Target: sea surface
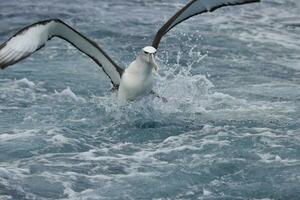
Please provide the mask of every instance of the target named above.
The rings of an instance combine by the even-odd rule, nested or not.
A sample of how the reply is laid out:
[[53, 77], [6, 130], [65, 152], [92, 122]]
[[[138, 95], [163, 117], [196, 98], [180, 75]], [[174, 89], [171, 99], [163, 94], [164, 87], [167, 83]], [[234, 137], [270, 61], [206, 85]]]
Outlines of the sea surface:
[[[46, 47], [27, 59], [0, 72], [0, 200], [48, 200], [53, 199], [88, 200], [151, 199], [162, 200], [185, 199], [220, 200], [300, 200], [300, 0], [262, 0], [263, 3], [223, 8], [215, 12], [194, 17], [176, 27], [165, 36], [157, 53], [160, 70], [155, 76], [154, 90], [169, 102], [146, 96], [123, 107], [118, 107], [116, 94], [111, 91], [112, 86], [108, 78], [95, 63], [65, 41], [57, 38], [48, 42]], [[4, 42], [21, 28], [37, 21], [52, 18], [59, 18], [99, 44], [115, 61], [125, 68], [136, 56], [143, 47], [149, 45], [160, 26], [181, 7], [185, 4], [187, 0], [42, 0], [0, 0], [0, 43]]]

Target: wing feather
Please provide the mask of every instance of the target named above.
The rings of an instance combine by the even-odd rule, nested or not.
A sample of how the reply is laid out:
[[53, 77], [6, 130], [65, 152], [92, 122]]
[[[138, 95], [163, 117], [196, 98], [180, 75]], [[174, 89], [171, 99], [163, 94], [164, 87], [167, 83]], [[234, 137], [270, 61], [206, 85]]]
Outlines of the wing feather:
[[57, 19], [50, 19], [52, 20], [41, 21], [26, 27], [21, 30], [12, 37], [7, 41], [0, 45], [0, 68], [3, 69], [20, 61], [26, 58], [43, 47], [46, 43], [46, 42], [54, 37], [59, 37], [69, 42], [82, 52], [94, 60], [103, 70], [107, 74], [111, 81], [115, 86], [119, 85], [123, 69], [116, 64], [96, 43], [78, 32], [74, 29], [66, 24], [62, 21]]
[[217, 9], [225, 6], [229, 6], [245, 4], [250, 3], [260, 2], [260, 0], [191, 0], [188, 4], [181, 9], [163, 25], [157, 33], [153, 41], [152, 46], [156, 48], [157, 49], [161, 40], [162, 37], [169, 31], [177, 25], [193, 16], [201, 14], [207, 12], [212, 12]]

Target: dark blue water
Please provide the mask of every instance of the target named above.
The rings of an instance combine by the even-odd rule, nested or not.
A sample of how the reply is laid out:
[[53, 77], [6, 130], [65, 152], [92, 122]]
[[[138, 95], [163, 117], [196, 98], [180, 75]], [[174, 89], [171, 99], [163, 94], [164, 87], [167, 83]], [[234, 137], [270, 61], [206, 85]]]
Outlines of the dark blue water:
[[[158, 55], [160, 70], [156, 78], [155, 91], [170, 100], [165, 103], [147, 96], [122, 108], [117, 107], [116, 93], [112, 95], [110, 82], [102, 71], [90, 59], [62, 40], [56, 39], [49, 42], [46, 47], [28, 59], [0, 73], [0, 200], [17, 199], [162, 199], [265, 199], [300, 199], [300, 5], [297, 0], [263, 0], [263, 3], [221, 9], [216, 12], [195, 17], [173, 29], [163, 40]], [[0, 41], [3, 42], [20, 28], [37, 21], [49, 18], [60, 18], [97, 42], [120, 64], [125, 67], [133, 60], [140, 49], [150, 44], [157, 30], [175, 11], [187, 2], [182, 0], [157, 1], [143, 0], [85, 0], [48, 1], [44, 0], [1, 0], [0, 5]]]

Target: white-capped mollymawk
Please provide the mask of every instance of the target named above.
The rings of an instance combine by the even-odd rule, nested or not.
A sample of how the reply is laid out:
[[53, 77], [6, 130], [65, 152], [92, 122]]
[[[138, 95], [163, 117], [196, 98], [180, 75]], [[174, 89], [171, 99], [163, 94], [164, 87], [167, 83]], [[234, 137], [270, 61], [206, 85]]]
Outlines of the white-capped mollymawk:
[[165, 34], [177, 25], [193, 16], [207, 12], [211, 12], [221, 7], [245, 4], [250, 3], [258, 2], [261, 0], [191, 0], [172, 17], [160, 28], [155, 37], [151, 46], [148, 46], [142, 49], [135, 60], [130, 64], [128, 68], [123, 69], [112, 60], [105, 51], [100, 48], [97, 44], [80, 33], [59, 19], [52, 19], [38, 22], [26, 27], [22, 29], [4, 43], [0, 45], [0, 68], [3, 69], [20, 61], [26, 58], [38, 50], [45, 46], [46, 42], [54, 37], [58, 37], [67, 41], [96, 62], [100, 66], [110, 79], [114, 87], [118, 89], [118, 98], [121, 102], [125, 102], [128, 100], [133, 100], [142, 95], [150, 93], [156, 94], [152, 90], [152, 69], [158, 70], [158, 66], [155, 61], [155, 55], [161, 39]]

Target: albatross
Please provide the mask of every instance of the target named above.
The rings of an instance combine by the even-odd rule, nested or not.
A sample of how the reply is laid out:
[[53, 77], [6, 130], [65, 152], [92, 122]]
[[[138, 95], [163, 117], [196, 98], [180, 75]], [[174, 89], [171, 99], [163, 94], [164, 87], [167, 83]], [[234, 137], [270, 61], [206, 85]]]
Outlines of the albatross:
[[163, 36], [180, 23], [192, 17], [203, 13], [215, 11], [217, 9], [226, 6], [240, 5], [249, 3], [260, 2], [260, 0], [191, 0], [168, 20], [157, 32], [151, 45], [144, 47], [139, 53], [134, 61], [125, 69], [121, 67], [113, 60], [109, 56], [102, 48], [93, 41], [82, 34], [61, 20], [59, 19], [50, 19], [38, 22], [25, 27], [19, 31], [4, 43], [0, 45], [0, 68], [3, 69], [20, 61], [28, 57], [45, 46], [46, 42], [54, 37], [58, 37], [70, 43], [80, 51], [88, 56], [102, 68], [104, 73], [108, 76], [114, 88], [118, 90], [118, 98], [121, 104], [146, 94], [153, 94], [159, 97], [152, 89], [153, 79], [152, 71], [158, 70], [158, 65], [155, 60], [156, 52]]

